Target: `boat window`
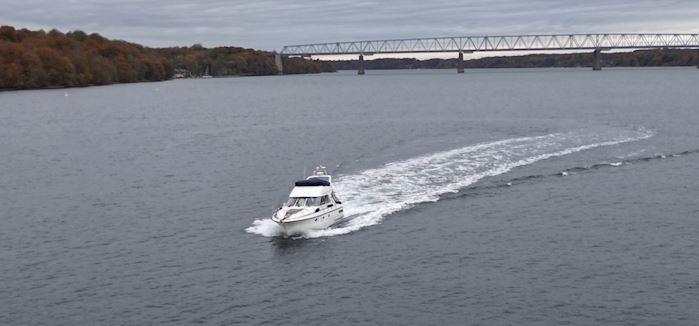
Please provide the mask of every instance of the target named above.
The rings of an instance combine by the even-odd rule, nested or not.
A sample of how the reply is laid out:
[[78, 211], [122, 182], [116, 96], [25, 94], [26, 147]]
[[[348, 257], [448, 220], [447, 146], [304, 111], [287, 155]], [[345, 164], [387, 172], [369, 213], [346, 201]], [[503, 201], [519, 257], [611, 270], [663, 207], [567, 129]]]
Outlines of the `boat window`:
[[299, 206], [299, 200], [302, 198], [289, 198], [289, 199], [286, 204], [286, 206], [292, 207]]
[[320, 204], [323, 205], [328, 204], [330, 201], [330, 199], [328, 195], [326, 195], [322, 197], [321, 200]]
[[318, 197], [292, 197], [287, 201], [286, 206], [293, 207], [319, 206], [320, 204], [320, 198]]
[[289, 199], [286, 204], [286, 206], [293, 207], [305, 206], [305, 198], [289, 198]]
[[318, 197], [309, 197], [307, 201], [307, 206], [319, 206], [320, 204], [320, 198]]

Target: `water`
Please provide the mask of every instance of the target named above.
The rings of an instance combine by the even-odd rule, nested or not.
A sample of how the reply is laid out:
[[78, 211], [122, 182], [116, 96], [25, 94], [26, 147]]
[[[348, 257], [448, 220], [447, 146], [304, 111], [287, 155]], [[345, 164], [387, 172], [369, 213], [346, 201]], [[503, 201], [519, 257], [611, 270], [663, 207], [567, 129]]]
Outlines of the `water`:
[[[190, 80], [72, 89], [0, 93], [0, 287], [0, 324], [16, 325], [235, 324], [423, 324], [542, 325], [558, 324], [653, 325], [694, 325], [699, 318], [699, 211], [698, 196], [699, 122], [696, 68], [670, 69], [610, 69], [595, 73], [586, 69], [470, 70], [460, 76], [451, 71], [370, 71], [360, 78], [352, 72], [321, 75]], [[330, 168], [350, 220], [334, 228], [285, 239], [266, 218], [283, 202], [294, 180], [320, 162]]]

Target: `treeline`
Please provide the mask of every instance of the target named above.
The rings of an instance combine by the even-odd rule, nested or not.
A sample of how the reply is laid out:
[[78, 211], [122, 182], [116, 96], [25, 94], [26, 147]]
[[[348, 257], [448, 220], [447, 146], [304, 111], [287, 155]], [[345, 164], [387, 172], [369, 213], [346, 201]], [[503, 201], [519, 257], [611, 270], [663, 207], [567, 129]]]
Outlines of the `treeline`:
[[95, 33], [89, 35], [81, 31], [76, 31], [65, 34], [55, 30], [47, 32], [42, 31], [17, 30], [9, 26], [0, 26], [0, 88], [11, 88], [15, 89], [99, 85], [130, 82], [163, 80], [171, 77], [173, 68], [167, 60], [153, 50], [129, 42], [108, 40]]
[[302, 58], [287, 57], [283, 57], [283, 68], [284, 74], [297, 74], [312, 73], [333, 72], [337, 71], [335, 67], [331, 62], [318, 60], [310, 60]]
[[[526, 68], [549, 67], [590, 67], [593, 63], [593, 53], [570, 53], [568, 54], [536, 54], [520, 56], [509, 56], [487, 57], [464, 61], [465, 68]], [[683, 49], [659, 49], [657, 50], [639, 50], [631, 52], [602, 53], [600, 59], [603, 66], [614, 67], [680, 66], [694, 66], [698, 64], [697, 55], [697, 50]], [[373, 60], [365, 60], [365, 69], [456, 69], [457, 59], [437, 59], [421, 60], [410, 58], [401, 58], [397, 59], [386, 58]], [[352, 70], [357, 69], [357, 60], [344, 60], [332, 62], [337, 70]]]
[[[97, 85], [146, 81], [159, 81], [173, 78], [175, 69], [189, 71], [192, 76], [204, 75], [207, 65], [212, 70], [208, 73], [214, 76], [249, 75], [270, 75], [278, 73], [273, 53], [234, 47], [221, 47], [208, 49], [198, 45], [182, 47], [155, 49], [124, 41], [107, 39], [96, 33], [88, 34], [81, 31], [72, 31], [65, 34], [54, 29], [48, 32], [23, 29], [17, 30], [10, 26], [0, 26], [0, 89], [20, 89], [66, 87]], [[283, 58], [284, 72], [289, 74], [330, 72], [335, 71], [334, 66], [326, 62], [296, 58]]]
[[[213, 76], [233, 76], [270, 75], [277, 74], [278, 70], [275, 64], [274, 54], [269, 52], [235, 47], [220, 47], [207, 49], [198, 44], [188, 47], [177, 47], [156, 49], [156, 51], [165, 57], [175, 67], [186, 70], [196, 77], [207, 73]], [[300, 58], [285, 58], [282, 63], [285, 74], [292, 74], [334, 72], [335, 68], [331, 63], [315, 60], [307, 60]], [[209, 72], [205, 71], [209, 66]]]

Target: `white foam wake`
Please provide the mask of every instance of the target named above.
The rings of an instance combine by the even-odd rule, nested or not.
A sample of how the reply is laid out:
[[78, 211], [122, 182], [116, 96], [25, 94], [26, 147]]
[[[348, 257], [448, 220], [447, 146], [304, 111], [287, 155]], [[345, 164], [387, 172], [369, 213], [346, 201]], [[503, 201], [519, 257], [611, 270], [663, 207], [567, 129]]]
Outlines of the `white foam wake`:
[[[345, 215], [349, 221], [337, 227], [324, 230], [309, 231], [302, 237], [309, 238], [346, 234], [362, 228], [380, 223], [385, 216], [410, 207], [418, 203], [438, 201], [440, 195], [451, 192], [455, 192], [485, 177], [503, 174], [516, 167], [531, 164], [538, 161], [597, 147], [613, 145], [652, 137], [654, 133], [645, 129], [617, 129], [602, 131], [582, 131], [517, 138], [478, 144], [390, 163], [380, 168], [365, 170], [355, 174], [339, 176], [334, 181], [334, 188], [341, 198], [345, 207]], [[266, 236], [275, 236], [281, 234], [281, 229], [271, 220], [257, 220], [246, 231]]]

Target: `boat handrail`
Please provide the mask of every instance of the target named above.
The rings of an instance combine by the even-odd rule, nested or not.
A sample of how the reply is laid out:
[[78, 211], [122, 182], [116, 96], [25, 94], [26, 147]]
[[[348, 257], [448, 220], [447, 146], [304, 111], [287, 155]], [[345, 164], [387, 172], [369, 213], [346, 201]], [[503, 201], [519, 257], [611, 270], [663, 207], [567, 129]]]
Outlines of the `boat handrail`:
[[319, 178], [327, 179], [328, 182], [331, 182], [331, 176], [329, 175], [325, 166], [319, 165], [320, 166], [316, 166], [314, 170], [312, 175], [306, 179]]

